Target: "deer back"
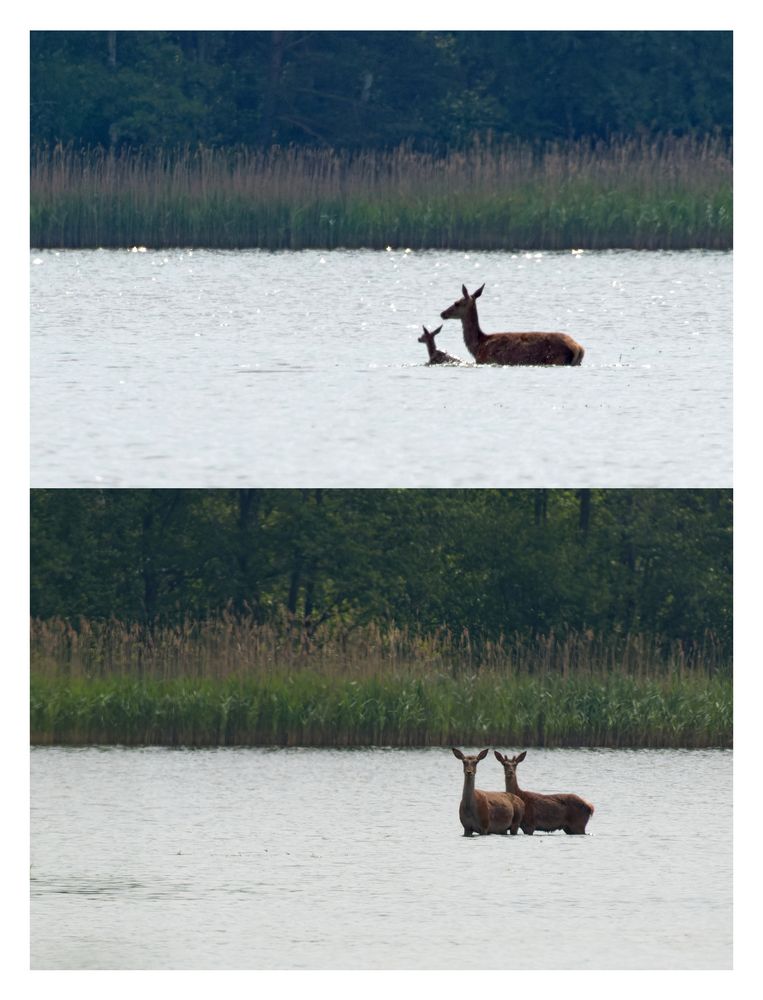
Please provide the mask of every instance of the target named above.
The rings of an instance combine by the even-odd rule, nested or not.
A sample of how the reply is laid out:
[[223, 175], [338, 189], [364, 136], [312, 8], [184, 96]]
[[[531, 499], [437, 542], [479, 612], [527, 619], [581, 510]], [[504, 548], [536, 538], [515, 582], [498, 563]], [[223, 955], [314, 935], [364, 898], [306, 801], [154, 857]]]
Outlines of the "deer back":
[[569, 335], [561, 333], [526, 333], [503, 333], [486, 335], [476, 347], [475, 356], [478, 363], [489, 363], [507, 365], [541, 365], [574, 366], [580, 364], [585, 350]]
[[517, 779], [517, 765], [525, 759], [526, 750], [511, 759], [497, 750], [493, 753], [504, 769], [507, 792], [511, 792], [520, 797], [524, 804], [524, 813], [521, 824], [523, 831], [528, 834], [538, 830], [549, 832], [562, 829], [566, 833], [580, 834], [585, 832], [585, 827], [595, 808], [575, 793], [563, 793], [547, 794], [528, 791], [520, 788]]
[[445, 364], [460, 364], [459, 359], [453, 357], [439, 349], [435, 349], [434, 353], [430, 357], [427, 363], [428, 365]]
[[545, 794], [521, 790], [520, 795], [525, 804], [523, 824], [538, 830], [546, 832], [561, 830], [568, 832], [583, 832], [588, 820], [593, 813], [594, 807], [575, 794], [569, 793]]
[[483, 821], [483, 829], [487, 827], [488, 833], [503, 833], [522, 818], [515, 816], [515, 797], [511, 793], [501, 792], [492, 792], [475, 789], [475, 799], [480, 817]]

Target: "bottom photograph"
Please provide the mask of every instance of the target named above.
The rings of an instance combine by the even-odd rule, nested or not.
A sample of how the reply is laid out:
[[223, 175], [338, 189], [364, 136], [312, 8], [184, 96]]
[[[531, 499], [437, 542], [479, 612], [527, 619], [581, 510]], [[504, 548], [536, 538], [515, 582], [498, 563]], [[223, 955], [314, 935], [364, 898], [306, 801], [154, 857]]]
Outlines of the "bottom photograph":
[[732, 969], [732, 770], [733, 756], [732, 581], [733, 492], [720, 489], [314, 489], [32, 489], [30, 580], [30, 932], [32, 969], [431, 970]]

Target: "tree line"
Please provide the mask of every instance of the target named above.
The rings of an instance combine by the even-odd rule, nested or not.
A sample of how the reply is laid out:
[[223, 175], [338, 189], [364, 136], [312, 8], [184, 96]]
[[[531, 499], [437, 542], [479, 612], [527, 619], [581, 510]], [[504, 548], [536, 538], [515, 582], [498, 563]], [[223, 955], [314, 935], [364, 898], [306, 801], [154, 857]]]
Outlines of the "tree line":
[[425, 630], [444, 627], [488, 638], [514, 633], [545, 634], [573, 629], [603, 634], [640, 632], [696, 644], [709, 632], [730, 652], [732, 628], [732, 491], [725, 490], [486, 489], [482, 490], [170, 489], [36, 490], [31, 492], [31, 613], [34, 618], [113, 619], [150, 626], [203, 620], [225, 611], [264, 623], [288, 619], [309, 632], [330, 621], [349, 626], [388, 621]]
[[348, 149], [394, 148], [403, 143], [440, 151], [462, 148], [478, 137], [547, 142], [628, 134], [732, 132], [732, 33], [728, 31], [32, 31], [31, 36], [31, 144], [58, 143], [108, 147], [249, 146], [318, 146]]

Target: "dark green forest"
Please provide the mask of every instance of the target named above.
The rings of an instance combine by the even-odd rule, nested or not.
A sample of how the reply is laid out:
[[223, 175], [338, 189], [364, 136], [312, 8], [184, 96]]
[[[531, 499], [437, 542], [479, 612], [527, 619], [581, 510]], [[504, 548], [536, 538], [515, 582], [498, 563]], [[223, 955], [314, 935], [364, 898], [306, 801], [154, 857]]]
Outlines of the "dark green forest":
[[417, 148], [443, 152], [468, 145], [475, 136], [545, 142], [655, 133], [731, 135], [732, 123], [732, 32], [704, 31], [35, 31], [31, 32], [31, 145], [64, 143], [111, 148], [203, 146], [262, 148], [293, 145], [354, 149], [392, 149], [407, 141]]
[[44, 32], [31, 32], [31, 126], [30, 239], [35, 248], [151, 246], [290, 249], [322, 248], [561, 249], [729, 249], [732, 244], [732, 33], [695, 31], [242, 31]]
[[127, 623], [172, 625], [208, 619], [223, 612], [264, 624], [288, 617], [308, 633], [328, 621], [350, 626], [389, 622], [427, 632], [443, 627], [486, 639], [516, 633], [531, 635], [587, 630], [605, 636], [637, 632], [691, 645], [710, 633], [727, 652], [731, 648], [732, 556], [732, 493], [724, 490], [324, 490], [320, 489], [134, 490], [39, 490], [31, 493], [31, 613], [36, 619], [117, 620]]

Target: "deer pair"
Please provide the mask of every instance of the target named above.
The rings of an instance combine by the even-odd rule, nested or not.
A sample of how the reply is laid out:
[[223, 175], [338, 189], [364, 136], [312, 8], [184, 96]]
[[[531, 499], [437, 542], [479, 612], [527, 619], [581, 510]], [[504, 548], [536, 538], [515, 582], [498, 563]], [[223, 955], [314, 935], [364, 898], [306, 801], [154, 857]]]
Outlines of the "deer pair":
[[475, 788], [477, 764], [489, 753], [487, 748], [470, 757], [453, 746], [452, 752], [463, 763], [464, 783], [459, 813], [465, 837], [474, 834], [517, 834], [519, 828], [531, 836], [536, 830], [549, 832], [562, 829], [566, 834], [583, 834], [587, 823], [594, 810], [594, 806], [572, 793], [544, 794], [526, 791], [519, 787], [516, 774], [517, 766], [526, 758], [526, 750], [511, 759], [495, 750], [495, 757], [504, 768], [506, 792], [487, 792]]
[[[580, 366], [584, 354], [584, 348], [567, 334], [558, 332], [518, 332], [486, 334], [481, 329], [478, 318], [476, 300], [483, 294], [484, 284], [471, 295], [462, 284], [462, 297], [441, 313], [441, 319], [460, 319], [465, 345], [478, 364], [566, 366]], [[458, 359], [454, 358], [435, 348], [434, 338], [441, 331], [442, 326], [431, 332], [424, 327], [424, 335], [419, 337], [419, 342], [426, 343], [429, 354], [429, 364], [458, 363]]]

